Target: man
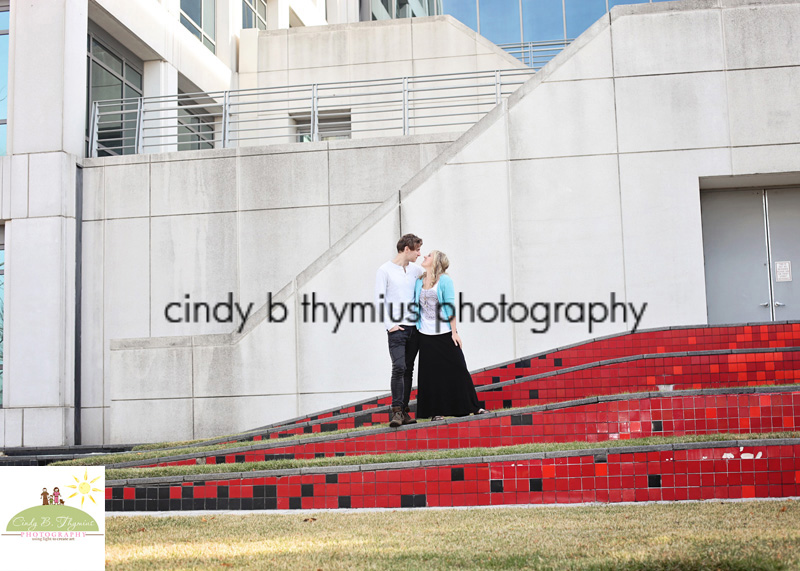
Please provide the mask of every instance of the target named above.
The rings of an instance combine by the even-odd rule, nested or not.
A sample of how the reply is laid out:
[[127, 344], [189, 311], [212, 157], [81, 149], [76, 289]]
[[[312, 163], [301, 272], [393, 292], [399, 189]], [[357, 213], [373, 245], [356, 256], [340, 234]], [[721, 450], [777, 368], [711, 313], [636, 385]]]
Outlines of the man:
[[417, 423], [410, 415], [409, 404], [412, 382], [414, 362], [419, 349], [419, 340], [416, 328], [417, 313], [413, 307], [415, 281], [423, 272], [422, 268], [414, 263], [421, 254], [422, 239], [412, 234], [406, 234], [397, 242], [397, 254], [394, 259], [383, 264], [377, 271], [375, 291], [376, 307], [381, 314], [388, 337], [389, 350], [392, 361], [391, 389], [392, 395], [392, 411], [390, 421], [390, 427]]

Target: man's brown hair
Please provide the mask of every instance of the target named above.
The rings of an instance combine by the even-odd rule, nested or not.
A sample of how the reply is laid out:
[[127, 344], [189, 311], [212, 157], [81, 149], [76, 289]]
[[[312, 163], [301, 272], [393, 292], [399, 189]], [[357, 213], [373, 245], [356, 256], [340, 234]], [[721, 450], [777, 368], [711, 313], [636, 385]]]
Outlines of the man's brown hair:
[[399, 254], [404, 251], [407, 246], [412, 251], [417, 249], [423, 243], [422, 239], [417, 236], [413, 234], [406, 234], [400, 238], [397, 244], [397, 250]]

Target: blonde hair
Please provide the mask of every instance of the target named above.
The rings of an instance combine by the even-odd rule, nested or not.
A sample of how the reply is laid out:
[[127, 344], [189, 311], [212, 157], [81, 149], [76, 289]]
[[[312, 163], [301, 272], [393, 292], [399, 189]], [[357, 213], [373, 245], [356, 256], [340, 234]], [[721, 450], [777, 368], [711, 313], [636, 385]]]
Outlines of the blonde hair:
[[[433, 258], [433, 263], [432, 267], [431, 280], [432, 285], [435, 285], [438, 281], [441, 275], [444, 275], [449, 267], [449, 258], [442, 252], [437, 250], [433, 250], [429, 253]], [[419, 279], [424, 279], [427, 275], [427, 269], [420, 277]]]

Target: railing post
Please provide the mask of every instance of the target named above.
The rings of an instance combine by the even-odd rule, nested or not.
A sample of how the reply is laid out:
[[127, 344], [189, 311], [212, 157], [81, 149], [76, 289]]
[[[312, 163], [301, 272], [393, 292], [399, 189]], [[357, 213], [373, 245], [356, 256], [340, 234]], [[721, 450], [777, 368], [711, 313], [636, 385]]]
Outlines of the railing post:
[[99, 112], [98, 102], [94, 101], [92, 105], [89, 148], [90, 156], [93, 158], [97, 157], [98, 134]]
[[230, 110], [229, 91], [225, 91], [223, 98], [222, 121], [222, 147], [226, 149], [229, 145]]
[[318, 97], [317, 84], [312, 84], [312, 102], [310, 126], [311, 134], [311, 141], [319, 141], [318, 109]]
[[143, 154], [144, 150], [143, 131], [143, 113], [144, 115], [143, 97], [139, 97], [137, 103], [137, 118], [135, 140], [135, 154]]
[[501, 78], [500, 71], [496, 69], [495, 74], [495, 96], [496, 104], [499, 105], [501, 101]]
[[408, 87], [408, 78], [404, 76], [403, 81], [402, 94], [403, 100], [402, 107], [403, 119], [402, 127], [403, 129], [403, 135], [409, 135], [409, 107], [408, 94], [409, 94]]

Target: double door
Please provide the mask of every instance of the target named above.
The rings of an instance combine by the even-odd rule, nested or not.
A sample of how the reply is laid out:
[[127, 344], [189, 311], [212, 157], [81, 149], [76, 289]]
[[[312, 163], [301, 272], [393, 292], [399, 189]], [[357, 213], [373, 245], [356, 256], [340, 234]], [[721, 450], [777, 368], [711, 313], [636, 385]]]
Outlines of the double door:
[[800, 266], [800, 188], [783, 188], [779, 189], [702, 191], [701, 198], [708, 324], [716, 324], [800, 320], [800, 288], [798, 284]]

